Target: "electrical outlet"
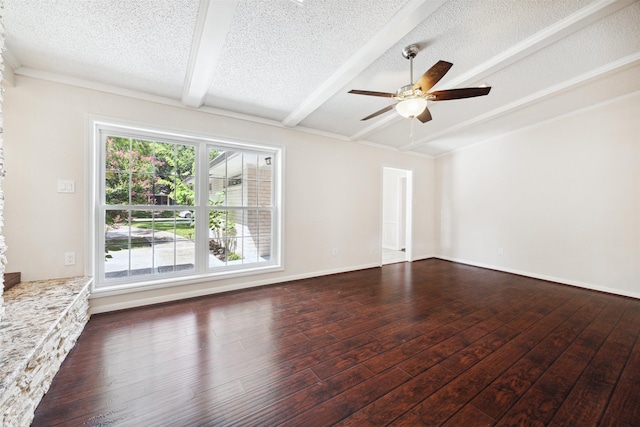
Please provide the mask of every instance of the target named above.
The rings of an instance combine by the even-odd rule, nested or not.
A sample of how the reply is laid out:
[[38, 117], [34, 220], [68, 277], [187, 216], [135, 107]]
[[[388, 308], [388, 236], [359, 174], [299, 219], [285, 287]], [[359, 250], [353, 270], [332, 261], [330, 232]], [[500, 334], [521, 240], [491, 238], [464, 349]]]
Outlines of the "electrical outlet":
[[332, 256], [336, 257], [337, 256], [339, 255], [339, 249], [337, 248], [333, 248], [332, 251]]
[[64, 254], [64, 265], [66, 266], [75, 265], [76, 261], [74, 252], [68, 252]]
[[504, 249], [502, 248], [497, 248], [497, 253], [499, 256], [503, 256], [504, 254]]

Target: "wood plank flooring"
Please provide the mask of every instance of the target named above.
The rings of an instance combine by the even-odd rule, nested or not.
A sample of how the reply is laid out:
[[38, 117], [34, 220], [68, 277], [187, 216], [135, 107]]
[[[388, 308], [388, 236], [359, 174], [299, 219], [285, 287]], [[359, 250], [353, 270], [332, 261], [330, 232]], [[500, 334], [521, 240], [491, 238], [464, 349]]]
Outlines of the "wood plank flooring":
[[93, 316], [37, 409], [33, 426], [204, 426], [225, 425], [252, 426], [410, 426], [425, 425], [469, 426], [514, 425], [587, 426], [639, 426], [640, 418], [640, 300], [591, 291], [440, 260], [432, 259], [233, 292], [173, 303]]

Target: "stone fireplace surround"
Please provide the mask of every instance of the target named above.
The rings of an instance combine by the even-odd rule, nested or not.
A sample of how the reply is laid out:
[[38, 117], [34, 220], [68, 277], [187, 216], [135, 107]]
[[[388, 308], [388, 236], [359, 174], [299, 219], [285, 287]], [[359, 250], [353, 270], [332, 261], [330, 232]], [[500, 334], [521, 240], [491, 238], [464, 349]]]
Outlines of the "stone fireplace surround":
[[[4, 292], [4, 281], [3, 277], [7, 260], [5, 254], [6, 250], [6, 246], [2, 230], [4, 225], [4, 194], [2, 190], [2, 179], [5, 175], [4, 160], [3, 137], [3, 113], [2, 108], [4, 87], [0, 86], [0, 323], [4, 317], [5, 312], [3, 290]], [[3, 19], [4, 13], [4, 2], [0, 0], [0, 82], [3, 82], [4, 68], [4, 59], [2, 54], [5, 49], [5, 35]]]
[[21, 426], [28, 426], [32, 421], [36, 407], [47, 390], [65, 358], [74, 345], [89, 319], [89, 287], [92, 279], [84, 277], [48, 280], [23, 283], [10, 289], [4, 294], [5, 306], [5, 317], [0, 323], [0, 426], [6, 427]]

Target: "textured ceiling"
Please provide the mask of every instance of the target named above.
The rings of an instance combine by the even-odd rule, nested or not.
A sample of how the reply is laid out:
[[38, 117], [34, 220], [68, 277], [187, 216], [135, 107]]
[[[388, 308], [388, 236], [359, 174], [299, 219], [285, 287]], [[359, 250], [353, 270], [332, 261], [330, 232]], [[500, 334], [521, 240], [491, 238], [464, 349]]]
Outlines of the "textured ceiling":
[[205, 101], [206, 105], [240, 111], [281, 121], [308, 95], [309, 89], [317, 87], [370, 38], [402, 7], [406, 0], [388, 0], [382, 1], [358, 0], [322, 2], [309, 0], [302, 7], [290, 1], [274, 2], [259, 0], [249, 0], [239, 3], [234, 20], [227, 35], [222, 55], [215, 69], [212, 84]]
[[[152, 94], [159, 102], [182, 102], [189, 106], [199, 99], [203, 111], [331, 134], [346, 141], [363, 142], [417, 154], [437, 155], [640, 89], [640, 2], [636, 0], [306, 0], [300, 4], [290, 0], [4, 0], [4, 17], [8, 50], [4, 57], [16, 74], [108, 90], [144, 98]], [[392, 92], [409, 82], [409, 62], [401, 56], [402, 47], [416, 42], [422, 48], [414, 62], [414, 79], [440, 59], [455, 65], [433, 89], [447, 89], [488, 84], [493, 90], [485, 97], [430, 103], [433, 120], [424, 124], [416, 122], [411, 141], [411, 120], [400, 118], [394, 110], [363, 123], [360, 119], [394, 102], [388, 99], [347, 94], [350, 89]]]
[[189, 0], [138, 0], [134, 1], [70, 0], [12, 0], [5, 2], [6, 41], [11, 53], [19, 62], [20, 66], [127, 88], [164, 96], [180, 97], [185, 76], [198, 10], [198, 2]]

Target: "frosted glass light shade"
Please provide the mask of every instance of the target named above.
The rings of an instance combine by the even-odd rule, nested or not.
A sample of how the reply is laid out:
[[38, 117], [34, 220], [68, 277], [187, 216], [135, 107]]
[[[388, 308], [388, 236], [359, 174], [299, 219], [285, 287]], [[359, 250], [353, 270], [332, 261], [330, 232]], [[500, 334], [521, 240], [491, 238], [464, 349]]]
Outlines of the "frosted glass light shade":
[[427, 105], [426, 99], [422, 98], [410, 98], [402, 101], [397, 104], [395, 108], [400, 115], [406, 118], [410, 118], [415, 117], [421, 114], [425, 109]]

